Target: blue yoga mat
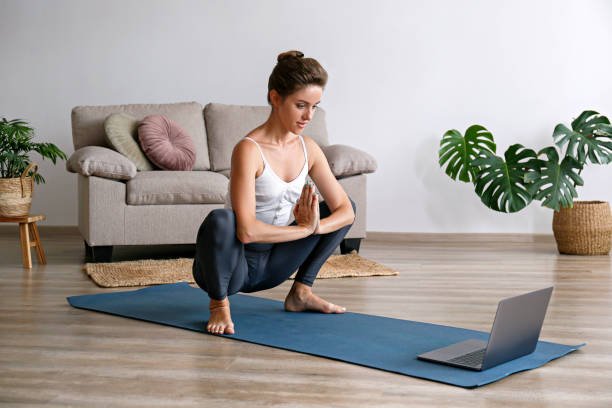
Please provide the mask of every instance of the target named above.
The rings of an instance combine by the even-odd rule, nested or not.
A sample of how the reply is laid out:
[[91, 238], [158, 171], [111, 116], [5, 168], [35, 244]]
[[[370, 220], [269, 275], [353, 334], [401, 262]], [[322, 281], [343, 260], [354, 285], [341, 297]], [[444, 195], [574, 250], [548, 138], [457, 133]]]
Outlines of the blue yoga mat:
[[[468, 339], [488, 339], [489, 333], [452, 327], [350, 312], [342, 314], [327, 314], [312, 312], [294, 313], [285, 311], [283, 302], [239, 294], [230, 297], [232, 319], [235, 324], [235, 334], [219, 336], [305, 353], [468, 388], [478, 387], [495, 381], [517, 372], [539, 367], [584, 345], [571, 346], [540, 341], [534, 353], [480, 372], [471, 371], [418, 360], [417, 355], [437, 348]], [[205, 327], [209, 316], [208, 307], [209, 299], [206, 293], [183, 282], [156, 286], [131, 291], [67, 297], [68, 302], [74, 307], [103, 312], [207, 333]]]

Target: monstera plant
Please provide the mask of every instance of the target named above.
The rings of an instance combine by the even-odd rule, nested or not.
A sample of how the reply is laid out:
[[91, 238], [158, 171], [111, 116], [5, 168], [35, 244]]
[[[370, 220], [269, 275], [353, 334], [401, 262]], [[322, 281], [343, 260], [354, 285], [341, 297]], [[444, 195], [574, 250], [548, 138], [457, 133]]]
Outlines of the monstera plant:
[[[588, 110], [581, 113], [571, 124], [571, 129], [563, 124], [558, 124], [553, 131], [554, 146], [545, 147], [537, 152], [518, 144], [511, 145], [506, 151], [503, 158], [496, 155], [496, 146], [492, 134], [481, 125], [470, 126], [463, 135], [455, 129], [447, 131], [441, 139], [439, 153], [439, 164], [452, 179], [473, 183], [476, 193], [487, 207], [498, 212], [514, 213], [523, 209], [534, 200], [542, 201], [542, 206], [554, 209], [553, 228], [559, 252], [571, 254], [606, 254], [610, 252], [612, 229], [612, 219], [609, 203], [598, 201], [573, 201], [579, 196], [575, 188], [584, 184], [580, 175], [585, 164], [607, 164], [612, 162], [612, 127], [608, 118], [594, 111]], [[575, 203], [581, 208], [573, 209]]]
[[557, 210], [572, 207], [574, 198], [578, 196], [575, 186], [583, 186], [583, 179], [579, 176], [586, 163], [605, 164], [612, 162], [612, 127], [608, 118], [594, 111], [584, 111], [571, 124], [571, 130], [563, 124], [557, 124], [552, 135], [556, 146], [547, 146], [538, 152], [518, 144], [511, 145], [506, 151], [503, 158], [496, 155], [496, 145], [492, 135], [485, 127], [478, 125], [470, 126], [463, 135], [455, 129], [447, 131], [440, 142], [439, 164], [451, 178], [474, 183], [476, 193], [485, 205], [495, 211], [510, 213], [519, 211], [531, 203], [534, 199], [542, 201], [542, 205]]

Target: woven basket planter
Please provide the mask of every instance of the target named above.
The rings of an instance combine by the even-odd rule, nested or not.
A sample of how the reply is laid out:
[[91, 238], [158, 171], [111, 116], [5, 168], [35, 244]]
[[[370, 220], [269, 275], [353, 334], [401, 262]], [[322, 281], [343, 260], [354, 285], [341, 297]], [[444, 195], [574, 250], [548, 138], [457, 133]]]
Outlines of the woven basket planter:
[[[34, 185], [33, 179], [38, 170], [38, 164], [34, 163], [30, 163], [19, 178], [0, 178], [0, 217], [16, 217], [29, 215]], [[36, 167], [32, 176], [25, 177], [32, 167]]]
[[553, 221], [553, 230], [559, 252], [563, 254], [588, 255], [608, 255], [611, 249], [612, 227], [612, 216], [609, 203], [600, 201], [575, 201], [572, 208], [563, 208], [554, 212]]

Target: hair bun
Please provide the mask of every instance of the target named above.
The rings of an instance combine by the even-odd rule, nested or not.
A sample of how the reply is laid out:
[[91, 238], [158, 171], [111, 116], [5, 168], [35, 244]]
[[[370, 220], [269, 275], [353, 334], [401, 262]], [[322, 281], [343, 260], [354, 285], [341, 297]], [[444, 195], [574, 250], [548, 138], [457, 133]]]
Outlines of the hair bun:
[[304, 54], [302, 52], [295, 50], [291, 50], [293, 51], [287, 51], [282, 53], [278, 55], [277, 61], [279, 62], [285, 59], [291, 58], [294, 57], [299, 58], [303, 58]]

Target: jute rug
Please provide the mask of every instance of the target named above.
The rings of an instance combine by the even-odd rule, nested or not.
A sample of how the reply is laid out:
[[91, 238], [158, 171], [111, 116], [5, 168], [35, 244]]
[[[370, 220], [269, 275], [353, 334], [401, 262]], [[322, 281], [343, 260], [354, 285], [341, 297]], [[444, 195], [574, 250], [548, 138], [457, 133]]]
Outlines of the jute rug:
[[[86, 272], [96, 284], [102, 287], [117, 287], [142, 286], [180, 282], [194, 283], [192, 272], [193, 258], [178, 258], [174, 259], [155, 260], [151, 259], [144, 260], [101, 263], [86, 263], [82, 270]], [[398, 275], [398, 272], [388, 267], [359, 256], [358, 252], [354, 251], [348, 254], [340, 255], [341, 254], [331, 255], [318, 273], [317, 279], [352, 277], [381, 276]], [[289, 278], [294, 280], [297, 271]]]

